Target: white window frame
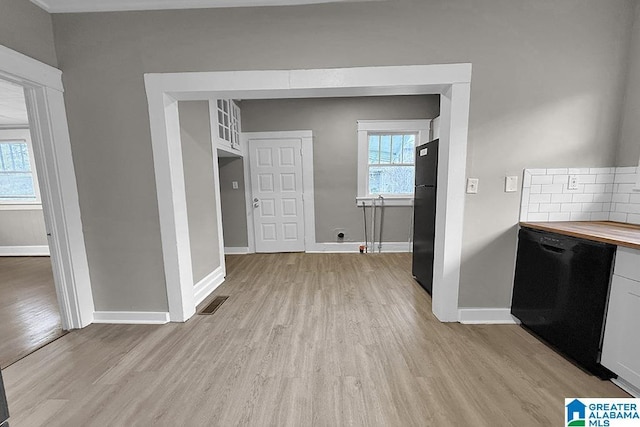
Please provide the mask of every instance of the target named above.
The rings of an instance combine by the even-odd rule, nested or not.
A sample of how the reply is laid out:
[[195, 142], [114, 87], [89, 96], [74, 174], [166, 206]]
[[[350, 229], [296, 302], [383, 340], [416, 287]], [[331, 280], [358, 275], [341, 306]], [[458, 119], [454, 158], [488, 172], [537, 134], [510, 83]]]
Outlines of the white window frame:
[[36, 198], [34, 201], [16, 200], [4, 200], [0, 199], [0, 210], [18, 210], [41, 209], [42, 205], [37, 173], [30, 131], [29, 129], [0, 129], [0, 143], [12, 141], [22, 141], [26, 142], [28, 151], [31, 168], [31, 172], [33, 177], [35, 194]]
[[[417, 133], [418, 137], [416, 142], [416, 146], [426, 143], [430, 140], [430, 136], [431, 120], [427, 119], [421, 120], [357, 120], [358, 138], [358, 158], [357, 181], [357, 192], [356, 201], [359, 206], [366, 205], [371, 205], [373, 199], [378, 198], [378, 195], [371, 195], [368, 191], [368, 137], [370, 132], [378, 134], [383, 133]], [[383, 195], [385, 206], [410, 206], [413, 202], [413, 195]]]

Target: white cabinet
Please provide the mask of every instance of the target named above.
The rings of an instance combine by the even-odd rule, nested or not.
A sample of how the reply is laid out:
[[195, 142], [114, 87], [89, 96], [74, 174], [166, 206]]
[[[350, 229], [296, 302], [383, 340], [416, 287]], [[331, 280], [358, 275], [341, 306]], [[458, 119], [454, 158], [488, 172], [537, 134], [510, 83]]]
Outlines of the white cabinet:
[[618, 247], [610, 295], [604, 337], [601, 364], [615, 373], [622, 379], [640, 390], [640, 255], [640, 251], [622, 247]]
[[229, 148], [237, 151], [241, 151], [241, 142], [240, 138], [241, 126], [241, 111], [237, 104], [232, 99], [217, 99], [210, 101], [209, 105], [210, 111], [211, 130], [214, 141], [219, 147]]

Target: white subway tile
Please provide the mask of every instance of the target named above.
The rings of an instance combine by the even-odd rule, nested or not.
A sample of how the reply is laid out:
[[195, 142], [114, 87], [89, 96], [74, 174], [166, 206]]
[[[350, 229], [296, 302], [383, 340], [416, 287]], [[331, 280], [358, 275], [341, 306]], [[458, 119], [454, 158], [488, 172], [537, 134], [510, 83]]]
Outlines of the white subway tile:
[[521, 199], [521, 206], [525, 206], [529, 204], [530, 193], [530, 189], [528, 188], [526, 188], [522, 190]]
[[614, 182], [616, 175], [612, 174], [600, 174], [596, 175], [596, 183], [605, 184], [614, 183]]
[[605, 184], [605, 193], [612, 193], [614, 190], [614, 184]]
[[615, 192], [622, 193], [629, 193], [629, 194], [634, 192], [635, 184], [627, 183], [619, 183], [621, 184], [617, 184], [617, 191]]
[[528, 217], [528, 221], [533, 221], [544, 222], [548, 221], [549, 217], [549, 213], [529, 213]]
[[635, 174], [636, 172], [636, 167], [617, 167], [615, 171], [616, 174]]
[[554, 175], [553, 178], [553, 183], [556, 184], [567, 184], [568, 182], [569, 176], [567, 175]]
[[570, 175], [587, 174], [589, 174], [590, 169], [588, 168], [569, 168], [567, 173]]
[[611, 221], [622, 222], [626, 222], [627, 220], [627, 214], [625, 213], [615, 212], [611, 212], [609, 216], [609, 220]]
[[615, 173], [615, 168], [590, 168], [589, 170], [591, 174], [610, 174]]
[[564, 212], [577, 212], [582, 210], [582, 204], [580, 203], [562, 203], [561, 206], [561, 211]]
[[605, 184], [585, 184], [584, 188], [584, 192], [587, 193], [604, 193], [605, 191]]
[[558, 193], [562, 193], [563, 189], [563, 185], [561, 184], [543, 184], [542, 187], [541, 192], [544, 194]]
[[592, 212], [590, 215], [590, 220], [593, 221], [607, 221], [609, 218], [609, 212]]
[[552, 169], [547, 169], [547, 174], [550, 175], [564, 175], [568, 174], [568, 169], [566, 168], [550, 168]]
[[549, 175], [536, 175], [532, 176], [532, 185], [537, 184], [552, 184], [553, 180], [553, 176]]
[[551, 198], [551, 202], [554, 203], [562, 203], [571, 202], [573, 199], [574, 194], [552, 194]]
[[561, 205], [557, 203], [544, 203], [539, 204], [539, 212], [560, 212]]
[[530, 194], [537, 194], [541, 193], [541, 185], [531, 185], [530, 190]]
[[640, 203], [640, 193], [636, 193], [634, 194], [630, 194], [629, 197], [629, 202], [632, 203]]
[[549, 216], [549, 221], [569, 221], [571, 213], [569, 212], [561, 212], [559, 213], [550, 213]]
[[530, 203], [528, 206], [528, 212], [531, 213], [537, 213], [539, 210], [539, 204], [534, 204]]
[[524, 174], [523, 183], [523, 188], [527, 188], [531, 186], [531, 177], [532, 177], [531, 173], [525, 170]]
[[616, 174], [615, 177], [615, 183], [631, 184], [635, 184], [636, 183], [637, 177], [635, 173], [631, 174]]
[[612, 204], [610, 203], [603, 203], [603, 208], [601, 209], [605, 212], [609, 212], [613, 209], [611, 209]]
[[583, 203], [582, 206], [582, 211], [585, 212], [602, 212], [603, 210], [603, 204], [601, 203]]
[[627, 210], [628, 213], [639, 214], [640, 214], [640, 204], [629, 204]]
[[550, 203], [551, 201], [551, 194], [532, 194], [529, 199], [529, 203], [530, 205], [534, 203]]
[[596, 175], [577, 175], [577, 179], [579, 184], [594, 184], [596, 181]]
[[593, 194], [593, 200], [594, 202], [605, 203], [611, 202], [612, 200], [613, 195], [610, 193], [601, 193], [597, 194]]
[[546, 175], [547, 173], [547, 169], [526, 169], [524, 170], [532, 175]]
[[616, 203], [615, 207], [615, 211], [618, 212], [625, 213], [629, 213], [630, 211], [630, 207], [634, 205], [632, 205], [627, 203]]
[[628, 194], [627, 194], [616, 193], [612, 194], [612, 202], [617, 203], [629, 203], [630, 199], [630, 195]]
[[570, 216], [570, 220], [573, 221], [589, 221], [590, 219], [591, 214], [587, 212], [571, 212]]
[[572, 197], [572, 201], [575, 202], [593, 202], [594, 195], [589, 193], [590, 194], [574, 194]]
[[627, 222], [630, 223], [640, 225], [640, 215], [636, 214], [628, 214], [627, 218]]

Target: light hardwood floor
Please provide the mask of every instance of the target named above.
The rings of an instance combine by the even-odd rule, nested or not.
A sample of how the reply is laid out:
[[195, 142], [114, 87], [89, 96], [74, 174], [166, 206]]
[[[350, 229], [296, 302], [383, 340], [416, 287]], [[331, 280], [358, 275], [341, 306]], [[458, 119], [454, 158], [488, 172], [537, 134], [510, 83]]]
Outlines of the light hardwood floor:
[[49, 257], [0, 257], [0, 367], [4, 368], [24, 356], [64, 334], [61, 324], [61, 320], [56, 295], [51, 264]]
[[285, 254], [228, 256], [228, 278], [214, 294], [231, 296], [213, 316], [197, 315], [186, 323], [157, 326], [127, 325], [94, 325], [71, 333], [4, 370], [12, 427], [45, 425], [62, 426], [225, 426], [244, 425], [303, 426], [415, 426], [505, 426], [562, 425], [564, 397], [628, 396], [612, 384], [587, 375], [517, 326], [475, 326], [439, 323], [430, 312], [430, 298], [410, 277], [410, 254]]

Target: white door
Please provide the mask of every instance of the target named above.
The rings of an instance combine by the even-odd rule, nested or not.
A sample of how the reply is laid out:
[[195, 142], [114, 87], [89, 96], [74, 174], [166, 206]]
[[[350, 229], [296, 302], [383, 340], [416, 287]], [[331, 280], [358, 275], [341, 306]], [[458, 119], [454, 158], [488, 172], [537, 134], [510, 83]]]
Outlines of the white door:
[[303, 190], [302, 147], [300, 139], [291, 139], [276, 138], [272, 139], [249, 139], [249, 150], [252, 199], [256, 252], [299, 252], [305, 250], [304, 232]]

